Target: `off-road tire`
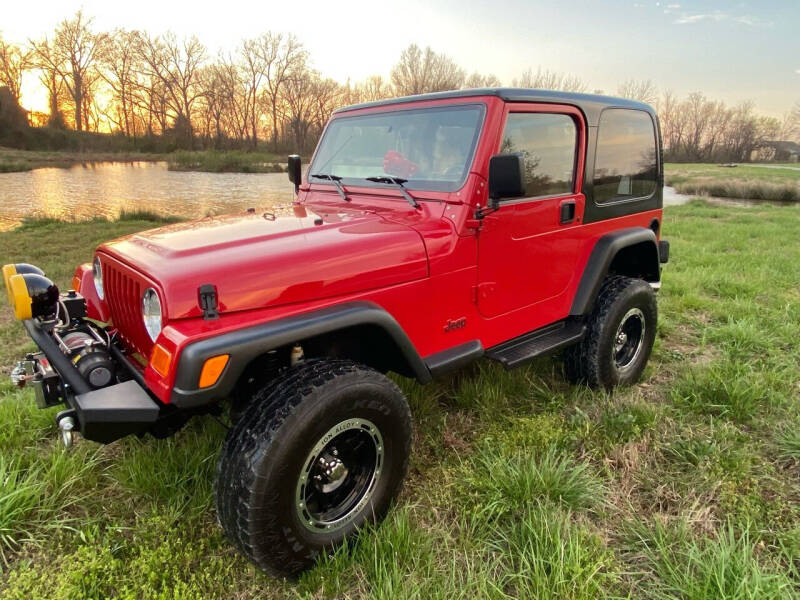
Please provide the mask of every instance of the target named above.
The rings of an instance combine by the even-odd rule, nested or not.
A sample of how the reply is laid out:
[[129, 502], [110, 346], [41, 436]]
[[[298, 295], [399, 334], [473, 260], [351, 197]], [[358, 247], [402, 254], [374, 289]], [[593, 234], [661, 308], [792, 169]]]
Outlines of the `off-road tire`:
[[[587, 333], [581, 341], [564, 352], [564, 363], [566, 378], [573, 383], [582, 383], [592, 387], [600, 387], [610, 390], [617, 386], [632, 384], [639, 380], [650, 356], [655, 338], [657, 322], [657, 304], [654, 289], [644, 280], [614, 275], [606, 278], [599, 292], [591, 313], [587, 319]], [[633, 309], [641, 312], [645, 326], [641, 349], [629, 364], [620, 370], [615, 360], [615, 339], [624, 317]]]
[[[354, 534], [362, 524], [381, 520], [400, 489], [407, 471], [412, 432], [411, 415], [404, 395], [392, 381], [375, 370], [348, 360], [313, 359], [287, 370], [257, 392], [237, 423], [229, 430], [217, 464], [215, 498], [219, 522], [234, 545], [260, 568], [273, 575], [291, 577], [312, 566], [319, 553], [335, 546]], [[305, 459], [330, 429], [350, 419], [362, 419], [376, 426], [382, 439], [383, 464], [374, 477], [374, 485], [366, 505], [352, 512], [352, 520], [333, 533], [312, 531], [302, 524], [297, 510], [296, 494], [302, 471], [308, 475]]]

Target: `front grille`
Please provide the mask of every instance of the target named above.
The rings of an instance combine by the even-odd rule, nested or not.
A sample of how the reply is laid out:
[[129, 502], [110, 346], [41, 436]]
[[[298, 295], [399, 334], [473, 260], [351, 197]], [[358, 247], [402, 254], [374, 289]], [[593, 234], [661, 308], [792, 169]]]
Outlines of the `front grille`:
[[146, 360], [153, 344], [144, 327], [141, 306], [143, 291], [151, 285], [140, 275], [126, 266], [108, 257], [101, 257], [102, 262], [105, 298], [110, 310], [114, 327], [117, 329], [119, 338], [128, 349], [140, 353]]

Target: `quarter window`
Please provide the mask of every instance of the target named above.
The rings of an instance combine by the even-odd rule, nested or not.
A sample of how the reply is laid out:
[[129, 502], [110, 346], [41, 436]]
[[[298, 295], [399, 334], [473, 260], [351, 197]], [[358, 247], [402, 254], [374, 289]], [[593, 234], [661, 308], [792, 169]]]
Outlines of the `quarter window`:
[[542, 113], [510, 113], [507, 119], [500, 153], [521, 153], [524, 159], [525, 169], [525, 185], [526, 197], [546, 196], [572, 193], [574, 187], [577, 132], [575, 121], [569, 115]]
[[657, 180], [657, 156], [654, 124], [649, 114], [643, 111], [624, 109], [606, 109], [600, 117], [595, 165], [593, 193], [595, 202], [599, 204], [629, 199], [648, 197], [655, 191]]

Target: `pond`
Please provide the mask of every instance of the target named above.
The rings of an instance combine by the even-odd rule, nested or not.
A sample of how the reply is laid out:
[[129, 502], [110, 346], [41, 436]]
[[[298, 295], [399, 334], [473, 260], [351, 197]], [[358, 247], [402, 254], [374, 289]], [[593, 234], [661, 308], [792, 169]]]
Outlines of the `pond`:
[[[0, 174], [0, 231], [11, 229], [26, 217], [50, 217], [67, 220], [80, 220], [97, 216], [115, 218], [123, 211], [151, 210], [161, 214], [190, 218], [252, 209], [273, 211], [277, 205], [288, 205], [293, 200], [293, 188], [285, 173], [250, 174], [240, 173], [214, 173], [169, 171], [165, 163], [133, 162], [129, 163], [91, 163], [65, 168], [44, 168], [26, 172]], [[692, 197], [677, 193], [672, 187], [664, 187], [664, 206], [683, 204]], [[748, 201], [711, 198], [712, 203], [735, 205], [750, 205]]]
[[293, 198], [293, 188], [285, 173], [250, 174], [236, 173], [175, 172], [167, 170], [166, 163], [134, 162], [130, 163], [95, 163], [63, 168], [46, 168], [25, 172], [0, 174], [0, 230], [9, 230], [26, 217], [50, 217], [68, 220], [79, 220], [98, 216], [115, 218], [124, 210], [151, 210], [162, 214], [193, 217], [252, 209], [267, 210], [277, 205], [290, 203]]

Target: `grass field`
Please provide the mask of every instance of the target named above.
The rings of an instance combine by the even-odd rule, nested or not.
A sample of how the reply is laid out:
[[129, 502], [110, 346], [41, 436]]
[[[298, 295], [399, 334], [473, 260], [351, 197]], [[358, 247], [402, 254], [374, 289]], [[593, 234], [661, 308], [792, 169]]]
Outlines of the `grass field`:
[[703, 195], [729, 198], [794, 202], [800, 201], [800, 163], [759, 165], [740, 164], [734, 167], [727, 167], [713, 164], [699, 163], [666, 163], [665, 168], [665, 183], [675, 188], [680, 193], [690, 195]]
[[[663, 232], [673, 245], [660, 296], [660, 329], [654, 353], [642, 384], [607, 394], [565, 384], [558, 361], [546, 358], [511, 373], [485, 362], [424, 388], [402, 380], [417, 424], [411, 470], [405, 490], [386, 522], [322, 563], [296, 583], [279, 582], [257, 572], [232, 549], [216, 525], [212, 504], [212, 473], [225, 429], [211, 418], [198, 419], [171, 440], [127, 439], [104, 448], [81, 440], [69, 454], [60, 449], [50, 411], [37, 411], [30, 393], [0, 386], [0, 598], [329, 598], [596, 598], [787, 599], [800, 597], [800, 250], [800, 207], [720, 208], [696, 202], [666, 210]], [[76, 262], [88, 260], [95, 242], [152, 224], [131, 219], [116, 223], [30, 224], [0, 236], [2, 262], [31, 259], [66, 284]], [[27, 344], [5, 306], [0, 313], [3, 365], [22, 352]]]

